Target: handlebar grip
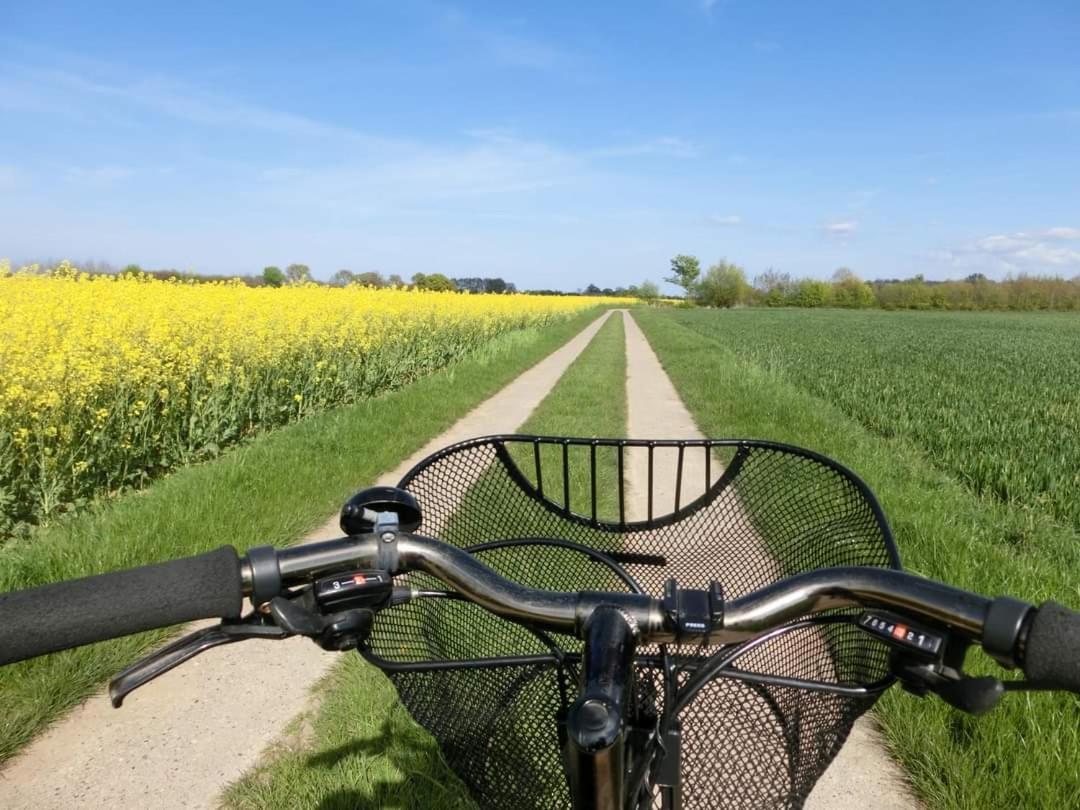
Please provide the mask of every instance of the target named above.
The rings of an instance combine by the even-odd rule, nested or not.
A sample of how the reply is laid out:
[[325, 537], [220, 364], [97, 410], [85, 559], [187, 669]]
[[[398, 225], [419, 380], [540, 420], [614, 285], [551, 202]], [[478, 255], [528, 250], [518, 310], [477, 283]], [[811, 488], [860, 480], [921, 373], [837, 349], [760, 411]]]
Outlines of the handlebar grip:
[[1028, 679], [1042, 686], [1080, 693], [1080, 612], [1074, 611], [1052, 601], [1047, 601], [1038, 608], [1030, 624], [1026, 642], [1023, 669]]
[[240, 561], [234, 548], [226, 546], [202, 555], [95, 576], [82, 578], [0, 595], [0, 665], [108, 639], [204, 618], [239, 618], [242, 605]]

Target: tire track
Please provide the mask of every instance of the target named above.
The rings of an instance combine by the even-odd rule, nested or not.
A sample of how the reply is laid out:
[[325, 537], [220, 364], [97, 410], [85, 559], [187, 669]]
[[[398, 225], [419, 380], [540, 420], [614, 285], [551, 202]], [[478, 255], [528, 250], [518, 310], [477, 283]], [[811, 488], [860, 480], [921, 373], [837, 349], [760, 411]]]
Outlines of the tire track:
[[[920, 807], [913, 797], [902, 769], [888, 754], [883, 738], [871, 716], [865, 714], [856, 723], [846, 743], [818, 782], [805, 805], [809, 810], [826, 810], [839, 807], [872, 807], [876, 810], [909, 810]], [[704, 438], [650, 345], [630, 313], [624, 311], [627, 359], [628, 428], [630, 438]], [[655, 515], [669, 514], [674, 505], [674, 486], [677, 457], [674, 452], [662, 453], [655, 453], [653, 491]], [[629, 491], [637, 495], [629, 500], [639, 511], [631, 519], [644, 519], [644, 505], [648, 490], [647, 460], [643, 452], [628, 456], [627, 474]], [[689, 503], [705, 492], [705, 468], [703, 456], [695, 453], [685, 457], [681, 503]], [[721, 463], [711, 463], [711, 485], [722, 472]]]

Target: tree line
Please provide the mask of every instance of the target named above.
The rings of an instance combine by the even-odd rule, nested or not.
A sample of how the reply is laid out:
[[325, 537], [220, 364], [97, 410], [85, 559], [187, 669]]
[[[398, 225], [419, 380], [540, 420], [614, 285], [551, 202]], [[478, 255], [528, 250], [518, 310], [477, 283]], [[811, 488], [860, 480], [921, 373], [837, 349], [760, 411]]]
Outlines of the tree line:
[[[487, 294], [576, 295], [631, 297], [654, 299], [659, 297], [659, 288], [651, 281], [626, 287], [602, 288], [590, 283], [585, 289], [574, 291], [539, 289], [519, 290], [515, 284], [500, 277], [471, 277], [451, 278], [441, 273], [414, 273], [408, 282], [399, 274], [384, 275], [375, 271], [356, 272], [346, 269], [336, 271], [327, 283], [314, 278], [308, 265], [300, 263], [289, 264], [283, 269], [277, 265], [266, 266], [260, 274], [229, 275], [197, 273], [172, 269], [145, 269], [136, 263], [118, 267], [108, 262], [88, 261], [77, 264], [78, 269], [91, 275], [133, 276], [197, 283], [228, 281], [239, 282], [251, 287], [278, 287], [311, 284], [339, 287], [355, 284], [379, 288], [395, 287], [433, 291], [457, 291], [472, 294]], [[72, 266], [70, 262], [49, 259], [24, 265], [21, 270], [48, 275], [62, 269], [66, 273]]]
[[[402, 287], [433, 291], [458, 291], [476, 294], [488, 293], [492, 294], [513, 293], [517, 291], [515, 285], [499, 277], [492, 278], [470, 277], [453, 279], [441, 273], [415, 273], [407, 283], [399, 274], [391, 274], [385, 277], [380, 272], [370, 271], [355, 273], [345, 268], [334, 273], [329, 282], [329, 286], [341, 287], [356, 284], [378, 288], [391, 287]], [[314, 283], [307, 265], [291, 264], [283, 271], [275, 266], [265, 267], [261, 278], [267, 286], [279, 287], [288, 284]]]
[[[409, 282], [405, 282], [400, 275], [391, 275], [385, 278], [378, 272], [354, 273], [348, 270], [339, 270], [331, 277], [330, 286], [344, 286], [355, 283], [375, 287], [404, 287], [434, 291], [458, 291], [473, 294], [499, 294], [520, 292], [516, 285], [501, 278], [473, 277], [451, 278], [441, 273], [428, 274], [420, 272], [414, 274]], [[638, 285], [631, 285], [627, 287], [603, 288], [593, 284], [575, 292], [544, 289], [526, 290], [520, 291], [526, 294], [541, 295], [579, 295], [655, 299], [659, 297], [659, 287], [651, 281], [645, 281]], [[284, 271], [272, 266], [264, 269], [263, 282], [270, 286], [312, 282], [310, 272], [306, 265], [289, 265]]]
[[930, 281], [920, 274], [908, 279], [863, 280], [849, 268], [839, 268], [828, 281], [814, 278], [793, 278], [790, 274], [770, 269], [749, 281], [743, 268], [724, 259], [702, 271], [700, 261], [693, 255], [679, 254], [670, 261], [670, 275], [664, 280], [684, 289], [686, 302], [713, 307], [756, 306], [781, 307], [830, 307], [853, 308], [967, 310], [1080, 310], [1080, 276], [1068, 280], [1058, 277], [1021, 274], [995, 282], [979, 272], [955, 281]]
[[[880, 279], [866, 282], [848, 268], [839, 268], [829, 280], [795, 277], [771, 268], [749, 280], [743, 267], [723, 259], [704, 270], [698, 257], [681, 253], [670, 260], [670, 274], [663, 280], [682, 288], [686, 303], [714, 307], [740, 306], [966, 310], [1080, 310], [1080, 275], [1070, 280], [1058, 277], [1019, 274], [996, 282], [977, 272], [961, 280], [932, 281], [920, 274], [908, 279]], [[639, 298], [649, 303], [660, 298], [659, 286], [650, 280], [634, 285], [601, 288], [594, 283], [574, 292], [549, 289], [520, 289], [501, 278], [471, 277], [451, 278], [441, 273], [414, 273], [407, 282], [401, 275], [338, 270], [327, 283], [315, 281], [308, 266], [297, 262], [284, 267], [267, 266], [261, 274], [233, 275], [200, 274], [172, 269], [145, 270], [135, 263], [119, 268], [106, 262], [87, 261], [77, 266], [93, 275], [146, 275], [159, 279], [191, 282], [238, 281], [249, 286], [281, 286], [312, 283], [341, 287], [351, 284], [481, 294], [585, 295]], [[32, 271], [48, 274], [69, 263], [49, 260], [31, 265]]]
[[[201, 283], [226, 281], [239, 282], [251, 287], [276, 287], [312, 284], [339, 287], [356, 284], [380, 288], [395, 287], [436, 291], [459, 291], [471, 293], [516, 293], [517, 287], [501, 278], [488, 278], [472, 277], [452, 279], [441, 273], [428, 274], [416, 273], [407, 282], [398, 274], [383, 275], [378, 272], [354, 272], [347, 269], [338, 270], [328, 282], [321, 282], [313, 277], [309, 266], [301, 263], [291, 263], [284, 270], [277, 266], [266, 266], [260, 274], [209, 274], [171, 269], [145, 269], [136, 263], [118, 267], [105, 262], [86, 261], [77, 265], [78, 269], [91, 275], [146, 276], [157, 279]], [[72, 267], [71, 262], [50, 260], [25, 264], [21, 270], [49, 275], [61, 270], [65, 272]]]

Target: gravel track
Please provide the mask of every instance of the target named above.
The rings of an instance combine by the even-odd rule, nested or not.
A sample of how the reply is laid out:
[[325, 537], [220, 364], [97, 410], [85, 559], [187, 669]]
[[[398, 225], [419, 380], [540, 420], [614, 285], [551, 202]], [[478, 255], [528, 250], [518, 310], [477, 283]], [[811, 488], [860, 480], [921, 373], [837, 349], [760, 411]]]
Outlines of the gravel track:
[[[856, 724], [846, 744], [816, 786], [805, 806], [809, 810], [828, 810], [832, 808], [873, 808], [877, 810], [909, 810], [920, 807], [912, 795], [903, 771], [890, 757], [872, 717], [864, 715]], [[627, 367], [628, 428], [630, 438], [704, 438], [642, 332], [629, 312], [625, 312]], [[653, 492], [657, 516], [673, 509], [676, 455], [656, 452]], [[684, 467], [682, 503], [689, 503], [704, 492], [704, 460], [696, 454], [687, 454]], [[647, 464], [643, 455], [627, 465], [628, 489], [639, 494], [647, 492]], [[720, 463], [711, 464], [714, 482], [721, 473]], [[641, 507], [644, 497], [633, 497], [628, 501]], [[645, 514], [635, 514], [632, 518], [643, 519]]]

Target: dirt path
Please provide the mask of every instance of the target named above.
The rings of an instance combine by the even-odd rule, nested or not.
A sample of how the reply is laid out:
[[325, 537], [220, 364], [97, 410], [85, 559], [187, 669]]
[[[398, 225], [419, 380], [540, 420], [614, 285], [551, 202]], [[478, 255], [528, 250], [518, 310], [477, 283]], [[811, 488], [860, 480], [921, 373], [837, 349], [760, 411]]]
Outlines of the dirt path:
[[[858, 808], [871, 807], [877, 810], [909, 810], [919, 806], [911, 796], [902, 770], [887, 754], [880, 734], [871, 717], [864, 716], [856, 724], [848, 741], [815, 788], [806, 804], [811, 810], [826, 810], [844, 807]], [[630, 438], [704, 438], [637, 324], [629, 313], [624, 313], [626, 333], [628, 418], [628, 430]], [[676, 454], [657, 451], [654, 461], [654, 508], [656, 516], [668, 513], [673, 509]], [[688, 503], [703, 493], [705, 486], [704, 457], [689, 453], [685, 460], [681, 503]], [[642, 454], [628, 459], [627, 472], [629, 490], [638, 496], [627, 499], [640, 510], [632, 519], [645, 519], [640, 511], [648, 486], [646, 457]], [[720, 477], [720, 464], [711, 465], [712, 479]]]
[[[113, 710], [105, 694], [96, 695], [51, 728], [0, 770], [0, 807], [12, 809], [125, 806], [143, 808], [213, 808], [222, 789], [256, 763], [262, 751], [307, 704], [310, 689], [337, 659], [336, 654], [324, 652], [304, 638], [279, 642], [247, 642], [210, 651], [129, 696], [122, 710]], [[379, 483], [394, 484], [417, 462], [439, 448], [474, 436], [516, 431], [606, 320], [606, 313], [567, 343], [461, 419], [454, 426], [380, 479]], [[336, 515], [304, 542], [339, 536]]]

